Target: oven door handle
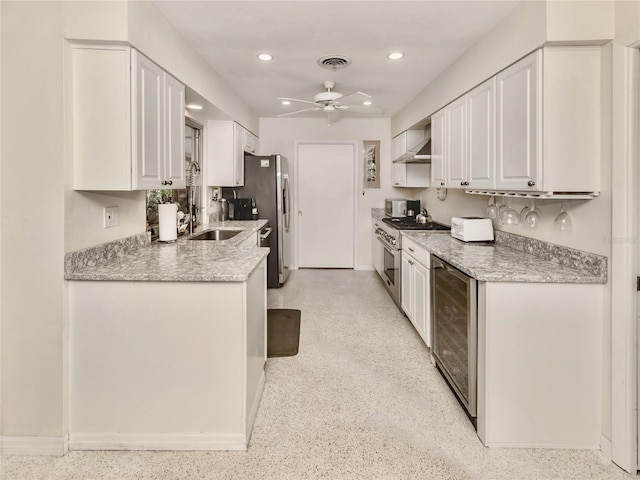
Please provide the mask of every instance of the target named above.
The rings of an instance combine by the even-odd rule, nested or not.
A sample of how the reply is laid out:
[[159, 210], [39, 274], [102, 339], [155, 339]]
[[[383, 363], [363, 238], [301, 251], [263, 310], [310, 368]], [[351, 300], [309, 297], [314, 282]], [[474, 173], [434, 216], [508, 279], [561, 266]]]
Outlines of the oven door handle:
[[395, 255], [399, 253], [399, 249], [395, 248], [384, 241], [381, 236], [377, 236], [378, 241], [382, 244], [383, 248], [387, 249], [391, 254]]

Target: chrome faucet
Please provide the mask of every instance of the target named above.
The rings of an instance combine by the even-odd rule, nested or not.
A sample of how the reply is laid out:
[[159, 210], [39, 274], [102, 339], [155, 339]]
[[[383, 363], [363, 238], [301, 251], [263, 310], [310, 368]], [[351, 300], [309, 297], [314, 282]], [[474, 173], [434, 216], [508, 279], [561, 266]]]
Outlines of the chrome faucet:
[[197, 161], [193, 160], [189, 163], [188, 172], [188, 184], [189, 190], [188, 194], [189, 222], [189, 234], [192, 235], [193, 233], [195, 215], [197, 208], [194, 200], [196, 187], [195, 182], [194, 176], [201, 171], [200, 167]]

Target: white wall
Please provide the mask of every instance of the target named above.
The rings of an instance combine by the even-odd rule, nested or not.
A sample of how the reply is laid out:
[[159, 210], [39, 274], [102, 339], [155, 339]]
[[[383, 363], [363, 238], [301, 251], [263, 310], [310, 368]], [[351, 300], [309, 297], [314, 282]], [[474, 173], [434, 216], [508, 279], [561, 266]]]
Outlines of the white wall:
[[[381, 189], [363, 189], [363, 161], [358, 161], [357, 177], [359, 186], [356, 217], [358, 222], [357, 234], [358, 250], [357, 264], [359, 268], [368, 269], [372, 268], [371, 239], [371, 208], [384, 208], [384, 199], [390, 197], [413, 198], [413, 189], [399, 189], [391, 186], [390, 132], [390, 123], [388, 118], [365, 119], [345, 118], [328, 128], [326, 119], [293, 118], [261, 118], [260, 123], [260, 153], [264, 155], [268, 154], [279, 153], [287, 157], [292, 165], [294, 160], [294, 140], [358, 140], [358, 159], [362, 157], [362, 140], [380, 140], [381, 163], [380, 167]], [[290, 177], [295, 178], [292, 171]], [[298, 211], [294, 206], [293, 211]]]
[[2, 255], [1, 261], [2, 375], [2, 436], [29, 435], [43, 437], [61, 437], [65, 431], [63, 419], [64, 398], [63, 339], [64, 324], [63, 279], [64, 237], [64, 181], [62, 83], [62, 29], [59, 3], [2, 2], [1, 54], [2, 70], [2, 166], [1, 185]]

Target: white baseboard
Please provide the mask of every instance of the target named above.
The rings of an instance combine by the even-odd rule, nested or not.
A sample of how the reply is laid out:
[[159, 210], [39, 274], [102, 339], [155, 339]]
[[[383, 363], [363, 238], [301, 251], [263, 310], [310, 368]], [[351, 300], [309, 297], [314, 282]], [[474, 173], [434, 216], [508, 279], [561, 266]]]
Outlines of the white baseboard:
[[63, 456], [68, 450], [68, 436], [53, 437], [19, 436], [4, 436], [0, 437], [0, 454], [5, 455], [20, 455]]
[[158, 450], [203, 451], [226, 450], [245, 451], [247, 447], [247, 435], [239, 434], [205, 433], [120, 433], [116, 432], [110, 433], [75, 432], [69, 434], [69, 450]]
[[252, 432], [261, 398], [265, 384], [266, 378], [265, 373], [263, 368], [260, 380], [260, 383], [257, 390], [249, 417], [247, 421], [247, 426], [246, 443], [248, 444], [251, 437]]
[[359, 265], [356, 270], [361, 271], [373, 271], [375, 270], [373, 266], [374, 265], [368, 264], [364, 265]]
[[612, 456], [612, 445], [610, 440], [603, 435], [601, 435], [600, 440], [600, 448], [603, 454], [610, 460], [611, 460]]

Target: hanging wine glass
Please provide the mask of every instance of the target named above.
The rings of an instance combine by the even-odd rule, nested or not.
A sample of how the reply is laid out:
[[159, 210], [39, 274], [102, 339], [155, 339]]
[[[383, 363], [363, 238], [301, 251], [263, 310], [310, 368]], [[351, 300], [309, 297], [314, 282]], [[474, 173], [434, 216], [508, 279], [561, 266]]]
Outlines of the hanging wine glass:
[[503, 225], [510, 225], [515, 226], [519, 224], [519, 214], [516, 210], [511, 207], [510, 203], [510, 199], [506, 198], [508, 199], [503, 199], [503, 202], [505, 202], [506, 208], [501, 211], [500, 216], [500, 220]]
[[565, 205], [564, 200], [561, 205], [561, 211], [557, 216], [554, 221], [554, 229], [564, 231], [572, 231], [572, 220], [568, 213], [567, 213], [565, 209]]
[[527, 215], [531, 210], [530, 205], [533, 202], [530, 200], [528, 200], [527, 204], [520, 212], [520, 222], [524, 223]]
[[498, 208], [495, 202], [494, 196], [490, 196], [489, 202], [485, 212], [485, 217], [488, 218], [492, 219], [496, 219], [498, 215]]
[[509, 208], [509, 206], [507, 203], [506, 197], [503, 196], [502, 198], [502, 202], [498, 207], [498, 211], [497, 213], [499, 219], [502, 213], [503, 212]]
[[528, 227], [533, 229], [537, 228], [541, 220], [540, 215], [536, 207], [534, 201], [531, 202], [532, 208], [527, 214], [525, 218], [525, 223]]

